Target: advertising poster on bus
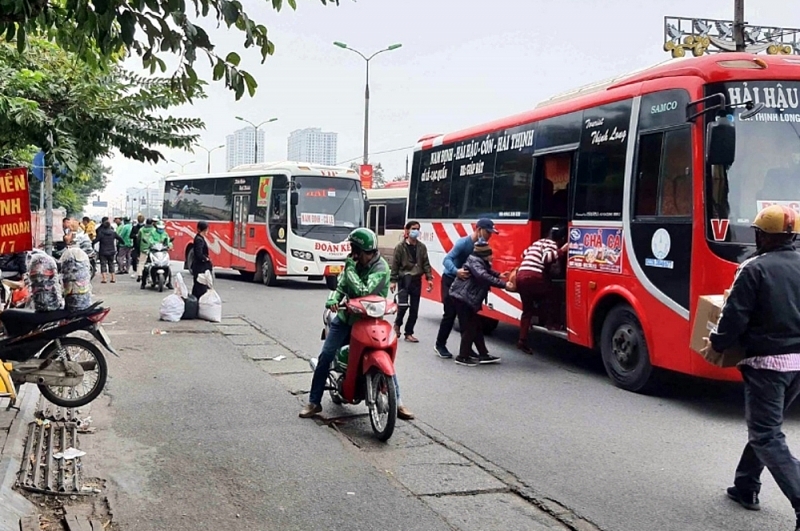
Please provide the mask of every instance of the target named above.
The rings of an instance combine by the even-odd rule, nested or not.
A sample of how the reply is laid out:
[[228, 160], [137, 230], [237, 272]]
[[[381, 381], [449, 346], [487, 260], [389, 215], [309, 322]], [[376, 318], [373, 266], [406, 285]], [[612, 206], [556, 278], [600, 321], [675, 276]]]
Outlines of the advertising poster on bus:
[[622, 229], [618, 228], [598, 227], [572, 227], [569, 232], [568, 267], [578, 269], [618, 274], [622, 273]]
[[261, 177], [259, 181], [258, 193], [257, 200], [257, 207], [266, 207], [270, 205], [268, 200], [272, 177]]
[[17, 253], [31, 250], [33, 243], [31, 225], [31, 212], [28, 185], [27, 170], [22, 167], [0, 171], [0, 254]]

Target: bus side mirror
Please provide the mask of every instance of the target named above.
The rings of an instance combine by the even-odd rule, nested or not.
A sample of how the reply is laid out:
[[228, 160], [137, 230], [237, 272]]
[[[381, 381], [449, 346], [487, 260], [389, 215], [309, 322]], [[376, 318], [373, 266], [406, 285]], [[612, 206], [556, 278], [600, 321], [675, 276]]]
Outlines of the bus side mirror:
[[709, 124], [707, 131], [706, 158], [708, 164], [713, 165], [729, 166], [733, 164], [735, 158], [736, 136], [735, 127], [731, 119], [724, 117], [718, 117], [716, 121]]
[[299, 204], [299, 195], [296, 191], [292, 191], [291, 194], [290, 198], [291, 204], [294, 208], [295, 207]]

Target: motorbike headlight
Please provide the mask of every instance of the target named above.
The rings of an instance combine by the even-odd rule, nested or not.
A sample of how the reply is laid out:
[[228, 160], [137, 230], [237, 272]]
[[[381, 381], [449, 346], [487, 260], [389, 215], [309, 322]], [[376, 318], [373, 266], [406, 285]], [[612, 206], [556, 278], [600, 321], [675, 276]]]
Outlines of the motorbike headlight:
[[363, 302], [362, 304], [365, 310], [365, 312], [369, 317], [378, 318], [382, 318], [385, 314], [386, 308], [386, 304], [385, 300], [380, 302]]

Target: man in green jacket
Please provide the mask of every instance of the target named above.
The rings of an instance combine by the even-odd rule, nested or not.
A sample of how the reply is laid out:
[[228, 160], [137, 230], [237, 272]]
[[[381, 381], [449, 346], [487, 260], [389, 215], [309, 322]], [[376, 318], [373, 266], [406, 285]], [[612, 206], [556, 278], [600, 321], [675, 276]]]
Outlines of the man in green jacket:
[[123, 243], [118, 250], [117, 261], [118, 273], [127, 274], [130, 268], [131, 253], [133, 245], [131, 238], [131, 230], [132, 228], [130, 219], [126, 217], [122, 221], [118, 226], [116, 230], [117, 234], [122, 238]]
[[153, 239], [156, 232], [152, 219], [147, 219], [145, 225], [138, 231], [136, 242], [136, 248], [138, 255], [137, 282], [141, 281], [142, 274], [149, 250], [153, 243]]
[[[339, 349], [348, 343], [352, 326], [358, 317], [347, 313], [344, 308], [338, 307], [344, 297], [355, 298], [371, 295], [377, 295], [386, 298], [389, 292], [390, 277], [388, 264], [377, 252], [377, 238], [373, 231], [365, 228], [352, 230], [348, 238], [352, 251], [346, 261], [345, 268], [339, 276], [336, 290], [331, 293], [326, 303], [327, 308], [337, 313], [330, 325], [312, 380], [308, 403], [300, 412], [300, 418], [311, 418], [322, 411], [321, 401], [328, 376], [330, 365]], [[414, 418], [413, 413], [401, 404], [399, 383], [395, 374], [394, 379], [397, 395], [397, 413], [399, 418], [409, 420]]]

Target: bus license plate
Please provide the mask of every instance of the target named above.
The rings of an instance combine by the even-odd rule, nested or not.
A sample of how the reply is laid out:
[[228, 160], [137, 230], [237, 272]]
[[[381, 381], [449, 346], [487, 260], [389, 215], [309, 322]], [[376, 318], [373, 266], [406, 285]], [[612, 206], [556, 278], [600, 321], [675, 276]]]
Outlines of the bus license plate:
[[328, 266], [328, 274], [332, 275], [336, 275], [340, 274], [342, 270], [342, 266]]

